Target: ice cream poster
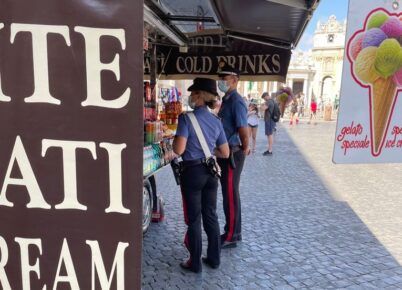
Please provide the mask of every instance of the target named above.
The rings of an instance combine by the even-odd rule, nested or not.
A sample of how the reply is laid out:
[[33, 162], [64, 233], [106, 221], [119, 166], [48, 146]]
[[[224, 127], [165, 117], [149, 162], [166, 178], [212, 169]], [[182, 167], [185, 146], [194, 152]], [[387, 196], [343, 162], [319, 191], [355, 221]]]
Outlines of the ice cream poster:
[[379, 163], [402, 162], [402, 23], [402, 10], [396, 1], [374, 0], [350, 0], [341, 91], [340, 108], [338, 116], [333, 159], [334, 163]]

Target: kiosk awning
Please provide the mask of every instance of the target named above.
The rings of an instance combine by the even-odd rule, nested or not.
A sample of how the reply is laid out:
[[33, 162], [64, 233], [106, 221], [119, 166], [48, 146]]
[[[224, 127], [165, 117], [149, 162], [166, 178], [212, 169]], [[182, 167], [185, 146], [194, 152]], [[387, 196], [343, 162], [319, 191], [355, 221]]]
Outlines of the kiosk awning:
[[[161, 79], [184, 79], [199, 76], [216, 76], [222, 62], [229, 62], [243, 72], [243, 80], [264, 80], [281, 81], [285, 80], [290, 59], [291, 51], [297, 44], [320, 0], [201, 0], [145, 0], [144, 7], [144, 20], [163, 36], [154, 38], [153, 42], [157, 45], [158, 69]], [[145, 73], [149, 72], [149, 61], [145, 58]]]
[[232, 0], [228, 1], [222, 0], [211, 0], [216, 14], [220, 23], [227, 35], [251, 41], [258, 41], [275, 46], [279, 46], [290, 49], [294, 48], [299, 41], [311, 17], [320, 0]]

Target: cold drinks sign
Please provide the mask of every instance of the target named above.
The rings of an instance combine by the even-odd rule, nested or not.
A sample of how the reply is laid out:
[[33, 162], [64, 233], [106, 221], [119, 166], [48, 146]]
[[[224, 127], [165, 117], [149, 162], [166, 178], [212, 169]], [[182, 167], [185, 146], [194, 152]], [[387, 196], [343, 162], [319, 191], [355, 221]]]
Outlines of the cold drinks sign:
[[368, 163], [391, 162], [402, 162], [402, 101], [399, 94], [402, 89], [402, 9], [397, 5], [393, 6], [393, 1], [362, 0], [350, 0], [347, 35], [345, 51], [346, 57], [344, 62], [340, 108], [336, 133], [333, 159], [335, 163]]
[[2, 289], [138, 289], [140, 284], [141, 241], [142, 143], [141, 109], [142, 57], [142, 1], [121, 0], [107, 1], [60, 0], [12, 1], [0, 0], [0, 128], [2, 136], [0, 140], [0, 283]]

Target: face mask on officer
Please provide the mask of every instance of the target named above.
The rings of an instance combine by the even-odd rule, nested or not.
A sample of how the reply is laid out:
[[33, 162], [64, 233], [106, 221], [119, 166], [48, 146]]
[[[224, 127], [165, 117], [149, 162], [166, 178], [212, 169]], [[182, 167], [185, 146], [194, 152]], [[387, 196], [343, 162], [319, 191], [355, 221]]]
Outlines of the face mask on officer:
[[191, 109], [195, 109], [196, 105], [196, 103], [193, 99], [193, 97], [191, 94], [188, 98], [188, 104]]
[[218, 83], [218, 87], [221, 92], [226, 93], [227, 93], [230, 87], [227, 81], [225, 80], [219, 80]]

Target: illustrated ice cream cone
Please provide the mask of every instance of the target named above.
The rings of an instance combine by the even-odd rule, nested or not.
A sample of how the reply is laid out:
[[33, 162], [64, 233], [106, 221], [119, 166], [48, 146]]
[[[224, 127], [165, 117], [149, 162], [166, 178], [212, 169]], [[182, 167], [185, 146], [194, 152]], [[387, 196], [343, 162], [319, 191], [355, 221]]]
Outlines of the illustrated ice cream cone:
[[379, 151], [382, 141], [386, 132], [387, 124], [396, 93], [397, 87], [395, 83], [391, 77], [386, 79], [384, 78], [379, 78], [373, 83], [372, 88], [372, 118], [374, 134], [374, 138], [373, 139], [375, 152]]
[[384, 10], [369, 15], [367, 21], [366, 27], [354, 36], [349, 43], [349, 58], [352, 64], [353, 72], [354, 76], [362, 87], [371, 87], [371, 134], [372, 138], [371, 143], [372, 153], [375, 157], [380, 155], [384, 141], [387, 135], [387, 126], [392, 115], [392, 111], [398, 91], [402, 89], [402, 49], [400, 41], [402, 37], [402, 23], [400, 19]]

